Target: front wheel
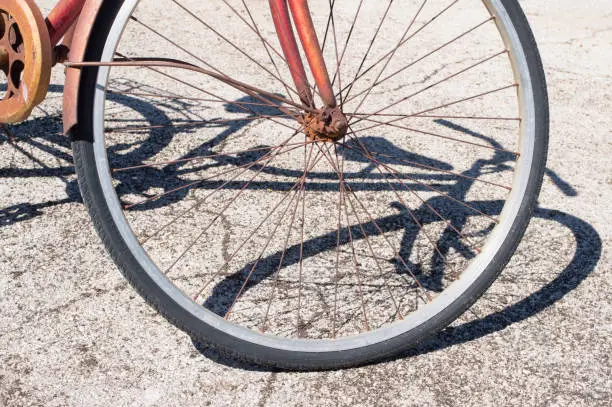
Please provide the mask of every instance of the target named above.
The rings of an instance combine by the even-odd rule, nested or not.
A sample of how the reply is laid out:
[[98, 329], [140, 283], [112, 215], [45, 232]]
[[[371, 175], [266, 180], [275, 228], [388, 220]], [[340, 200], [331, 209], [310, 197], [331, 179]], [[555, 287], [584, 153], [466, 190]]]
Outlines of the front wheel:
[[[235, 1], [204, 2], [128, 0], [104, 7], [95, 23], [85, 60], [101, 62], [100, 66], [83, 67], [78, 101], [79, 115], [72, 147], [82, 194], [96, 228], [117, 266], [140, 294], [168, 320], [198, 340], [236, 356], [267, 365], [297, 369], [326, 369], [358, 365], [396, 355], [444, 328], [473, 304], [497, 277], [514, 252], [531, 217], [541, 185], [548, 140], [548, 110], [545, 80], [535, 42], [517, 0], [311, 2], [313, 17], [341, 110], [350, 123], [348, 133], [339, 139], [320, 139], [305, 131], [290, 73], [279, 49], [267, 5]], [[129, 61], [152, 57], [182, 60], [265, 91], [267, 96], [248, 94], [216, 78], [169, 67], [103, 65], [118, 58]]]

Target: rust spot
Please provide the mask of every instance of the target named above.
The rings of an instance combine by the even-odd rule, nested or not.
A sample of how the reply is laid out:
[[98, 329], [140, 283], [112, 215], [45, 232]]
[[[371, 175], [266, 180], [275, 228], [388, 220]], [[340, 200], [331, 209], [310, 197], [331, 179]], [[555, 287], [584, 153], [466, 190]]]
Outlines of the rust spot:
[[327, 108], [319, 110], [317, 113], [305, 113], [299, 120], [302, 125], [303, 125], [305, 134], [313, 141], [335, 141], [345, 136], [348, 128], [348, 122], [345, 116], [338, 107], [334, 108]]

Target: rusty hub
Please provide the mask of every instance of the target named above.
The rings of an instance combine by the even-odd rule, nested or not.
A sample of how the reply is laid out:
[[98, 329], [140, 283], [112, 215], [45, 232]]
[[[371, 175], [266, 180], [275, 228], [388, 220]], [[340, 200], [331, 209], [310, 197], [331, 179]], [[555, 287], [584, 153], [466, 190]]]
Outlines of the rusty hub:
[[0, 101], [0, 123], [15, 123], [26, 119], [36, 105], [44, 99], [49, 86], [52, 63], [52, 51], [48, 33], [43, 16], [33, 0], [0, 0], [0, 69], [6, 76], [6, 90], [4, 96]]
[[309, 138], [314, 141], [335, 141], [345, 136], [348, 128], [348, 121], [338, 106], [334, 108], [327, 108], [321, 109], [316, 113], [307, 113], [303, 114], [299, 121], [304, 127], [304, 131]]

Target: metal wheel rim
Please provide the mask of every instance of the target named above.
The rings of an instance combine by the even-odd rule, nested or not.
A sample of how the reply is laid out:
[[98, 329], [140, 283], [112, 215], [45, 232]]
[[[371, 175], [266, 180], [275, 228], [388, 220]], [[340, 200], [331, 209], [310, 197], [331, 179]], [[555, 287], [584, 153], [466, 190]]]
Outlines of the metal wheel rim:
[[[498, 29], [508, 48], [517, 83], [522, 121], [519, 135], [520, 155], [514, 175], [513, 187], [500, 216], [500, 222], [488, 238], [481, 252], [462, 273], [461, 279], [449, 285], [435, 300], [409, 315], [404, 320], [358, 335], [336, 339], [295, 339], [283, 338], [262, 333], [229, 322], [199, 305], [173, 284], [157, 267], [138, 242], [125, 216], [114, 188], [106, 151], [104, 132], [104, 110], [106, 99], [106, 88], [110, 67], [99, 67], [96, 90], [93, 106], [94, 118], [94, 150], [97, 171], [108, 207], [124, 241], [139, 264], [164, 292], [183, 309], [209, 326], [233, 337], [261, 346], [289, 351], [319, 353], [345, 351], [383, 342], [421, 326], [439, 314], [459, 298], [477, 279], [491, 262], [501, 246], [513, 225], [524, 197], [531, 171], [535, 140], [535, 110], [531, 79], [527, 62], [519, 37], [501, 0], [482, 0], [496, 18]], [[128, 0], [122, 6], [115, 19], [103, 51], [101, 62], [110, 62], [130, 16], [140, 0]]]

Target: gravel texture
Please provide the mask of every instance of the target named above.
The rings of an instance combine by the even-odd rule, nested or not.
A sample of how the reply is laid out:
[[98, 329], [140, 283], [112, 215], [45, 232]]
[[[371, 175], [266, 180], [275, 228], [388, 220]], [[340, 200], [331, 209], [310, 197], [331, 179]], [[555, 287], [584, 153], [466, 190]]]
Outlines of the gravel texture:
[[[608, 0], [529, 0], [521, 1], [537, 38], [548, 80], [551, 111], [551, 132], [549, 162], [539, 208], [524, 240], [501, 279], [522, 276], [523, 286], [493, 285], [488, 300], [477, 303], [472, 317], [458, 322], [426, 344], [397, 359], [360, 368], [332, 372], [300, 373], [272, 371], [232, 360], [196, 344], [149, 308], [121, 277], [100, 242], [80, 200], [68, 139], [61, 135], [61, 111], [62, 69], [55, 69], [48, 98], [27, 122], [11, 128], [18, 140], [13, 146], [0, 134], [0, 309], [0, 406], [38, 406], [307, 405], [343, 406], [356, 405], [413, 406], [498, 405], [604, 406], [612, 404], [610, 270], [612, 175], [609, 162], [612, 151], [612, 120], [610, 116], [612, 48], [612, 9]], [[46, 0], [37, 2], [47, 11], [53, 2]]]

